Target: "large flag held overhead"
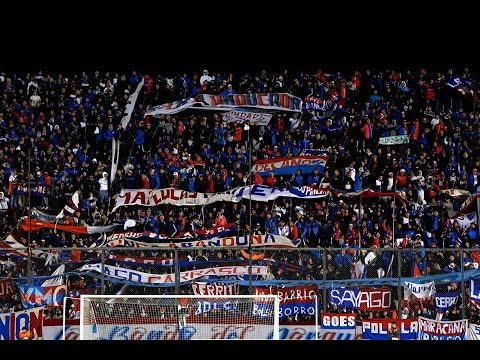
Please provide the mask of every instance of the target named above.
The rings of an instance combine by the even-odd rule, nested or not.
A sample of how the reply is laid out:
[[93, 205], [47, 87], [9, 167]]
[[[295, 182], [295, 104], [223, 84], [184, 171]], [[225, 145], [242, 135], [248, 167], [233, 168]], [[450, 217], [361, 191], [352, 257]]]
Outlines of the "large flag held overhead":
[[59, 225], [45, 222], [38, 220], [31, 219], [29, 227], [28, 218], [25, 218], [21, 225], [22, 230], [27, 231], [39, 231], [45, 228], [49, 228], [76, 234], [85, 234], [83, 235], [91, 234], [107, 232], [112, 232], [116, 225], [96, 226], [81, 226]]
[[67, 201], [66, 205], [64, 207], [57, 216], [57, 218], [62, 218], [67, 215], [72, 216], [75, 212], [79, 210], [79, 203], [80, 199], [81, 191], [80, 189], [77, 189]]
[[251, 94], [236, 94], [222, 95], [200, 94], [194, 98], [187, 99], [159, 105], [147, 108], [145, 115], [159, 116], [178, 113], [189, 108], [195, 107], [195, 109], [204, 110], [230, 111], [234, 108], [252, 108], [265, 109], [277, 111], [287, 111], [302, 112], [302, 99], [287, 93], [253, 93]]

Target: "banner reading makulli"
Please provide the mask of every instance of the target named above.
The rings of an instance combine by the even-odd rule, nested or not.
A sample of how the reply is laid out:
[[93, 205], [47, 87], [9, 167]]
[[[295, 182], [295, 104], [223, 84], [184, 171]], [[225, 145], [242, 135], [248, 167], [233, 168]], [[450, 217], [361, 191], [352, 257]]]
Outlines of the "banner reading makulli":
[[262, 176], [268, 176], [272, 172], [276, 175], [294, 175], [298, 170], [302, 170], [302, 174], [313, 172], [316, 167], [320, 173], [323, 173], [328, 157], [324, 155], [319, 156], [303, 156], [279, 158], [274, 158], [256, 161], [251, 170], [257, 171]]

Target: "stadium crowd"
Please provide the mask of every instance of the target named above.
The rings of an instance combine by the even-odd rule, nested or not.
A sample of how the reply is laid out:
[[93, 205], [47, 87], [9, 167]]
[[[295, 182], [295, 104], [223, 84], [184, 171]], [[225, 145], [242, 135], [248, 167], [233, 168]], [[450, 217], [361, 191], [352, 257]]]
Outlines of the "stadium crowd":
[[[0, 235], [3, 240], [12, 233], [26, 246], [28, 237], [18, 226], [29, 213], [29, 206], [57, 215], [75, 191], [80, 190], [80, 209], [63, 220], [65, 224], [85, 226], [116, 225], [118, 230], [126, 229], [127, 220], [134, 220], [133, 231], [150, 231], [173, 238], [236, 222], [236, 234], [280, 234], [301, 242], [301, 247], [343, 249], [327, 251], [327, 268], [322, 268], [320, 250], [271, 253], [280, 263], [292, 265], [272, 267], [272, 278], [319, 280], [325, 271], [329, 280], [354, 278], [352, 263], [361, 260], [364, 264], [369, 249], [400, 247], [416, 250], [403, 252], [402, 276], [413, 276], [416, 264], [421, 275], [434, 275], [478, 267], [480, 252], [470, 251], [463, 258], [463, 265], [455, 249], [480, 247], [477, 221], [459, 222], [454, 217], [466, 208], [473, 213], [476, 207], [464, 205], [480, 186], [480, 134], [477, 89], [478, 75], [469, 69], [367, 68], [344, 74], [341, 69], [315, 70], [311, 74], [290, 72], [212, 73], [208, 70], [169, 74], [148, 74], [133, 70], [125, 73], [91, 72], [57, 74], [40, 71], [21, 74], [0, 72]], [[285, 91], [311, 104], [311, 99], [335, 105], [329, 109], [306, 108], [300, 113], [276, 111], [267, 126], [222, 121], [221, 112], [189, 109], [176, 114], [157, 117], [144, 115], [148, 107], [194, 97], [199, 94], [238, 94]], [[111, 213], [115, 195], [122, 189], [158, 189], [170, 187], [198, 193], [220, 192], [249, 184], [253, 183], [282, 188], [329, 185], [332, 191], [330, 196], [310, 200], [282, 198], [267, 202], [235, 203], [220, 202], [201, 207], [193, 206], [120, 207]], [[319, 151], [329, 155], [324, 172], [303, 173], [300, 169], [292, 176], [250, 173], [250, 165], [261, 159], [297, 156], [308, 151]], [[97, 237], [45, 229], [31, 234], [30, 247], [90, 247]], [[98, 255], [85, 252], [58, 251], [49, 265], [33, 263], [35, 275], [50, 275], [57, 265], [68, 260], [79, 261]], [[239, 251], [199, 251], [184, 252], [183, 259], [227, 261], [246, 260]], [[26, 277], [25, 261], [3, 253], [0, 257], [0, 277]], [[391, 254], [387, 252], [369, 262], [367, 277], [384, 276], [389, 270]], [[121, 122], [128, 99], [142, 80], [144, 85], [127, 127], [123, 130]], [[110, 184], [113, 138], [121, 140], [119, 168]], [[402, 192], [400, 197], [383, 196], [363, 198], [360, 206], [358, 197], [348, 195], [366, 189], [382, 192]], [[47, 188], [42, 196], [29, 196], [19, 187], [29, 182]], [[379, 137], [407, 135], [408, 143], [379, 145]], [[160, 257], [171, 258], [171, 252], [161, 250], [154, 254]], [[88, 286], [97, 287], [99, 281], [88, 278]], [[5, 304], [2, 311], [12, 310], [11, 304]], [[119, 285], [108, 284], [113, 292]], [[421, 251], [436, 247], [438, 251]]]

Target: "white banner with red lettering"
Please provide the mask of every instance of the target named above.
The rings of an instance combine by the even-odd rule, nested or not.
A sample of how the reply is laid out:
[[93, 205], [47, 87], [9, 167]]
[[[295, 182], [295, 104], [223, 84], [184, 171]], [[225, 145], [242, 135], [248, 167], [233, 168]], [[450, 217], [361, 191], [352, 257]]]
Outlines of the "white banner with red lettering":
[[[252, 340], [268, 340], [273, 338], [273, 326], [255, 324], [235, 323], [227, 324], [215, 322], [214, 323], [187, 322], [181, 334], [178, 332], [178, 324], [169, 322], [155, 324], [151, 323], [145, 324], [131, 323], [97, 324], [97, 332], [103, 340], [177, 340], [181, 339], [196, 340], [212, 340], [229, 339]], [[340, 330], [316, 328], [315, 325], [280, 325], [279, 330], [279, 340], [357, 340], [362, 339], [362, 332], [361, 327], [357, 327], [352, 335], [352, 330]]]
[[251, 235], [251, 242], [248, 235], [240, 236], [217, 238], [202, 240], [198, 240], [163, 243], [150, 243], [118, 238], [107, 242], [106, 245], [110, 247], [163, 247], [168, 246], [174, 248], [183, 248], [188, 249], [210, 247], [247, 247], [251, 244], [252, 247], [263, 247], [267, 246], [284, 247], [297, 247], [300, 243], [301, 240], [293, 241], [285, 236], [269, 234], [267, 235]]
[[422, 317], [418, 317], [418, 340], [467, 340], [467, 333], [469, 329], [468, 320], [466, 319], [462, 320], [450, 321], [438, 321]]
[[215, 283], [209, 284], [205, 282], [194, 282], [191, 284], [194, 295], [239, 295], [239, 284], [229, 283], [231, 284], [219, 284]]
[[[104, 274], [110, 277], [127, 281], [134, 283], [159, 284], [175, 284], [175, 274], [157, 274], [147, 273], [130, 269], [108, 265], [104, 265]], [[182, 272], [180, 274], [180, 282], [182, 283], [187, 282], [204, 277], [213, 276], [240, 276], [249, 275], [249, 266], [220, 266], [218, 267], [193, 270]], [[99, 264], [87, 264], [82, 266], [78, 271], [93, 271], [101, 273], [102, 264], [98, 263]], [[270, 272], [267, 266], [253, 266], [252, 267], [252, 276], [262, 275], [266, 275]]]
[[[287, 197], [303, 199], [308, 199], [325, 197], [331, 194], [331, 189], [329, 184], [325, 183], [321, 187], [313, 186], [292, 187], [288, 189], [279, 188], [260, 185], [246, 186], [223, 192], [217, 193], [208, 193], [186, 192], [188, 191], [172, 188], [167, 188], [155, 190], [147, 189], [123, 189], [115, 196], [115, 202], [112, 213], [119, 207], [136, 205], [143, 206], [155, 206], [163, 204], [168, 204], [178, 206], [201, 206], [211, 204], [218, 201], [235, 202], [239, 202], [245, 199], [267, 202], [275, 199], [279, 197]], [[277, 162], [277, 166], [280, 168], [287, 166], [286, 162], [279, 160], [271, 160]], [[295, 162], [295, 159], [290, 159], [286, 161], [290, 164]], [[266, 171], [265, 176], [271, 171]], [[307, 161], [311, 164], [311, 159]]]

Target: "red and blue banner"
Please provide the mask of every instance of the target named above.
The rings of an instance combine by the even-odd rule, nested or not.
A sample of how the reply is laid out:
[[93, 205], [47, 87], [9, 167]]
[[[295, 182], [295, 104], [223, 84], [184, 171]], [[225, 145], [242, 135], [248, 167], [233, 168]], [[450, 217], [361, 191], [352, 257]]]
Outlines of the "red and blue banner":
[[438, 321], [422, 317], [418, 317], [418, 340], [467, 340], [467, 333], [469, 328], [467, 319], [454, 321]]
[[[51, 186], [44, 185], [39, 183], [34, 183], [30, 185], [30, 193], [32, 196], [41, 197], [46, 197], [50, 196], [51, 188]], [[18, 195], [27, 195], [29, 190], [27, 184], [17, 184], [15, 187], [15, 194]]]
[[299, 156], [295, 157], [273, 158], [256, 161], [251, 170], [256, 171], [262, 176], [268, 176], [272, 172], [276, 175], [291, 175], [296, 174], [297, 170], [301, 170], [302, 174], [311, 173], [316, 167], [322, 174], [329, 156], [323, 155], [317, 156]]
[[43, 315], [44, 307], [38, 307], [33, 309], [22, 311], [6, 314], [0, 314], [0, 340], [20, 340], [19, 333], [22, 328], [25, 327], [31, 331], [34, 340], [43, 338]]
[[318, 316], [320, 307], [320, 299], [318, 286], [312, 285], [306, 286], [295, 286], [280, 288], [265, 288], [257, 287], [253, 290], [255, 295], [277, 295], [279, 298], [279, 317], [281, 321], [285, 320], [289, 317], [294, 317], [297, 315], [302, 315], [314, 317]]
[[0, 279], [0, 299], [10, 299], [15, 292], [16, 292], [11, 279], [10, 278], [6, 278], [4, 279]]
[[19, 284], [20, 295], [23, 307], [27, 309], [42, 305], [49, 305], [60, 306], [63, 304], [63, 300], [67, 292], [67, 285], [47, 286], [39, 286], [23, 284]]

